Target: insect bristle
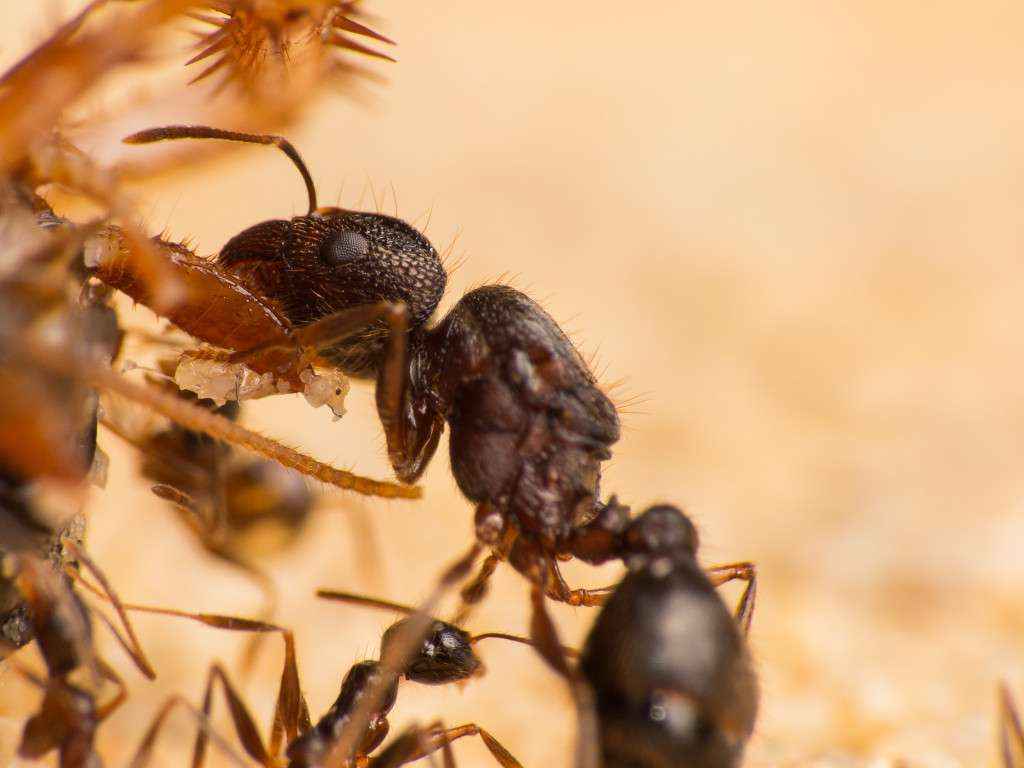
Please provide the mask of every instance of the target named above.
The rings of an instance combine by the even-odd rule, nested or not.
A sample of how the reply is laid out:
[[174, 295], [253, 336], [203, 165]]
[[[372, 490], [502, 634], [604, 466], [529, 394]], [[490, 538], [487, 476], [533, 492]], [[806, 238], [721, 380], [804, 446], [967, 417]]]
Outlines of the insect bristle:
[[309, 63], [322, 74], [336, 74], [340, 66], [350, 73], [358, 71], [337, 52], [346, 52], [374, 59], [395, 60], [390, 55], [360, 40], [365, 39], [392, 46], [394, 41], [360, 21], [364, 15], [357, 2], [350, 0], [328, 0], [301, 2], [290, 0], [257, 3], [237, 0], [233, 2], [206, 2], [189, 14], [192, 19], [212, 28], [201, 32], [196, 44], [197, 52], [186, 65], [206, 64], [192, 79], [193, 84], [219, 75], [218, 91], [233, 84], [255, 94], [301, 63]]

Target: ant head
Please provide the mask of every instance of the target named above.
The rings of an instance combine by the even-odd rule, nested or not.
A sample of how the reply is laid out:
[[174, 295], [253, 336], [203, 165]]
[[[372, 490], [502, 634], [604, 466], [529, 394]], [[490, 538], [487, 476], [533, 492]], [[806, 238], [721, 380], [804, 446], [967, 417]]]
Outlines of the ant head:
[[629, 564], [640, 566], [656, 558], [667, 558], [674, 561], [682, 559], [694, 559], [699, 545], [698, 532], [691, 520], [679, 509], [670, 505], [657, 505], [649, 508], [639, 515], [629, 526], [626, 531], [627, 550], [633, 555]]
[[[444, 684], [463, 680], [472, 676], [480, 670], [482, 664], [473, 651], [470, 635], [453, 625], [439, 620], [435, 620], [416, 654], [407, 666], [405, 673], [406, 679], [425, 684]], [[382, 639], [382, 657], [386, 649], [409, 619], [394, 623], [385, 633]]]
[[321, 219], [324, 227], [316, 254], [318, 265], [330, 282], [325, 286], [339, 307], [375, 303], [380, 301], [403, 302], [408, 309], [410, 327], [416, 327], [426, 321], [433, 312], [444, 293], [447, 277], [438, 254], [431, 244], [419, 231], [400, 219], [385, 215], [330, 208], [320, 209], [311, 219]]
[[[288, 317], [295, 325], [303, 325], [347, 308], [381, 302], [403, 302], [408, 310], [411, 329], [425, 322], [436, 307], [445, 289], [446, 275], [436, 250], [422, 234], [405, 222], [395, 217], [330, 208], [319, 208], [313, 178], [293, 145], [280, 136], [239, 133], [205, 126], [166, 126], [142, 131], [125, 138], [126, 143], [139, 144], [181, 139], [214, 139], [276, 146], [293, 162], [305, 183], [309, 206], [307, 215], [290, 220], [270, 220], [249, 228], [227, 242], [217, 259], [221, 265], [231, 268], [242, 266], [260, 292], [280, 303]], [[371, 357], [375, 351], [365, 338], [361, 340], [356, 354]]]

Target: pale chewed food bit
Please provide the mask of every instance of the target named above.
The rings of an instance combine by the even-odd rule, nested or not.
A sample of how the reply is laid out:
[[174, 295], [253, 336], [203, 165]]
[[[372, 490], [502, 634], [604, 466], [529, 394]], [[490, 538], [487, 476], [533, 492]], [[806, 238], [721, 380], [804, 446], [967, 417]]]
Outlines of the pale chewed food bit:
[[180, 389], [194, 392], [198, 398], [211, 400], [220, 407], [230, 400], [241, 401], [262, 398], [270, 395], [290, 392], [291, 388], [284, 382], [278, 382], [272, 373], [259, 374], [240, 363], [233, 363], [184, 353], [180, 358], [174, 374], [174, 381]]
[[308, 403], [315, 408], [325, 405], [332, 411], [335, 421], [341, 418], [346, 412], [344, 405], [350, 386], [348, 378], [338, 370], [328, 370], [321, 374], [316, 373], [311, 368], [300, 373], [299, 379], [304, 383], [303, 393]]

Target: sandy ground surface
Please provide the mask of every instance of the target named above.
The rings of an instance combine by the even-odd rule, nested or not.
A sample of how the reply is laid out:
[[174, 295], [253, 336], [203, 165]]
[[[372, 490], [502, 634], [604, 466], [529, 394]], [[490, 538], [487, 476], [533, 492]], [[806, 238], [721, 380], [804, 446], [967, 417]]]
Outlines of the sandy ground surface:
[[[603, 379], [643, 397], [629, 412], [604, 484], [637, 509], [659, 499], [684, 505], [701, 527], [706, 561], [756, 560], [763, 580], [752, 642], [764, 685], [763, 710], [746, 764], [753, 766], [973, 766], [994, 764], [994, 691], [1000, 677], [1024, 691], [1023, 455], [1024, 414], [1020, 319], [1024, 140], [1024, 9], [1017, 3], [760, 2], [742, 3], [403, 3], [379, 1], [385, 30], [401, 42], [390, 83], [369, 107], [328, 100], [291, 134], [314, 171], [324, 200], [372, 208], [371, 181], [383, 208], [411, 220], [432, 209], [428, 235], [461, 259], [443, 309], [469, 288], [505, 276], [540, 299], [598, 360]], [[471, 510], [454, 488], [443, 447], [423, 480], [427, 498], [415, 504], [335, 497], [292, 551], [267, 561], [284, 598], [279, 620], [296, 630], [304, 689], [315, 713], [328, 707], [349, 664], [374, 654], [390, 616], [317, 602], [313, 588], [329, 585], [414, 602], [471, 536]], [[110, 483], [92, 498], [90, 548], [125, 597], [154, 604], [246, 615], [256, 610], [259, 595], [245, 580], [204, 556], [138, 477], [135, 458], [104, 434], [112, 462]], [[462, 690], [403, 687], [392, 728], [414, 721], [478, 722], [496, 734], [528, 767], [568, 765], [573, 726], [567, 692], [526, 648], [496, 644], [482, 648], [490, 674]], [[256, 220], [302, 212], [301, 186], [292, 169], [274, 154], [254, 149], [140, 189], [150, 228], [193, 237], [204, 253]], [[161, 700], [173, 691], [197, 699], [210, 661], [238, 659], [239, 638], [156, 618], [140, 618], [137, 626], [161, 673], [153, 685], [130, 673], [132, 700], [106, 727], [101, 742], [112, 766], [121, 763]], [[246, 422], [324, 458], [379, 477], [388, 471], [369, 390], [358, 387], [340, 424], [293, 396], [259, 403]], [[526, 631], [528, 593], [521, 577], [503, 569], [471, 628]], [[47, 24], [40, 12], [9, 2], [0, 10], [2, 61], [11, 61]], [[263, 723], [269, 716], [281, 651], [271, 645], [243, 691]], [[26, 691], [0, 670], [0, 758], [28, 704]], [[164, 765], [184, 765], [191, 723], [173, 719], [159, 756]], [[581, 641], [594, 615], [587, 609], [553, 608], [567, 640]], [[605, 584], [617, 572], [569, 567], [576, 583]], [[458, 745], [460, 765], [488, 764], [481, 744]]]

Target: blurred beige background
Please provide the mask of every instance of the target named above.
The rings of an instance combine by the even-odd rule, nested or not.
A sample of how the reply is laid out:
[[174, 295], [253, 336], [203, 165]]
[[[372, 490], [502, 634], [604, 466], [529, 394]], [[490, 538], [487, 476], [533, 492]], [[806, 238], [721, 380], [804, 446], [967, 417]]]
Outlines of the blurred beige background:
[[[397, 65], [375, 67], [391, 79], [369, 106], [329, 98], [290, 134], [314, 172], [323, 202], [372, 208], [371, 181], [383, 208], [411, 220], [432, 209], [428, 237], [463, 258], [442, 308], [469, 288], [507, 275], [538, 298], [598, 359], [604, 381], [621, 379], [644, 400], [630, 412], [604, 484], [637, 509], [661, 499], [684, 505], [701, 526], [706, 561], [756, 560], [763, 580], [752, 640], [764, 681], [763, 713], [749, 751], [748, 765], [955, 766], [994, 764], [995, 684], [1000, 677], [1024, 693], [1024, 465], [1024, 404], [1020, 326], [1024, 132], [1024, 7], [1014, 2], [931, 2], [562, 3], [379, 2], [380, 28], [400, 41]], [[424, 480], [426, 499], [413, 505], [347, 497], [339, 510], [321, 512], [296, 550], [267, 563], [282, 587], [282, 621], [297, 630], [303, 684], [314, 712], [326, 709], [350, 663], [373, 654], [390, 616], [317, 602], [313, 588], [331, 585], [413, 602], [471, 536], [471, 507], [457, 495], [442, 448]], [[136, 475], [135, 460], [109, 435], [101, 440], [113, 457], [108, 489], [93, 494], [90, 546], [126, 599], [198, 610], [251, 614], [259, 596], [244, 580], [202, 555]], [[573, 728], [567, 694], [527, 648], [482, 645], [490, 675], [461, 690], [403, 686], [392, 731], [413, 720], [476, 721], [496, 734], [528, 767], [568, 765]], [[257, 220], [303, 212], [302, 188], [293, 169], [272, 152], [248, 149], [138, 190], [150, 229], [194, 238], [200, 252], [213, 252], [231, 235]], [[162, 670], [154, 685], [130, 673], [133, 699], [103, 733], [104, 752], [118, 765], [163, 697], [177, 690], [197, 700], [211, 659], [236, 659], [238, 638], [161, 619], [139, 618], [142, 638]], [[251, 407], [247, 422], [323, 458], [379, 477], [388, 471], [369, 390], [357, 387], [339, 424], [293, 396]], [[504, 568], [471, 628], [526, 632], [527, 592], [523, 580]], [[15, 59], [50, 23], [35, 5], [7, 2], [0, 11], [1, 62]], [[265, 724], [271, 708], [280, 650], [273, 646], [244, 690]], [[175, 719], [160, 754], [163, 764], [182, 765], [192, 724]], [[554, 608], [565, 638], [579, 643], [594, 615], [586, 609]], [[354, 554], [369, 526], [382, 554], [379, 575], [360, 571]], [[0, 674], [0, 712], [21, 716], [13, 680]], [[458, 744], [460, 766], [486, 765], [489, 758], [479, 743]], [[617, 572], [571, 567], [576, 582], [606, 584]]]

